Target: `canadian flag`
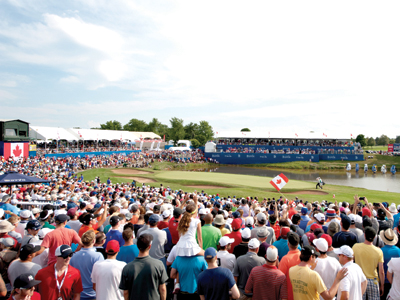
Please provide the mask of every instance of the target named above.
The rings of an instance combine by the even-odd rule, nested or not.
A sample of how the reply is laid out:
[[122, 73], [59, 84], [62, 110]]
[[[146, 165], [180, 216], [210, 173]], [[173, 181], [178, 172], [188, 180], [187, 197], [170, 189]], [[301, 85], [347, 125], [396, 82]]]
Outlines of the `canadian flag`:
[[327, 137], [328, 136], [324, 133], [323, 132], [323, 136]]
[[4, 156], [7, 160], [9, 157], [13, 157], [16, 159], [24, 158], [29, 156], [29, 143], [4, 143]]
[[282, 172], [281, 174], [277, 176], [270, 181], [271, 185], [274, 187], [279, 191], [284, 187], [289, 180], [288, 179]]
[[295, 136], [298, 137], [298, 135], [299, 134], [295, 133]]

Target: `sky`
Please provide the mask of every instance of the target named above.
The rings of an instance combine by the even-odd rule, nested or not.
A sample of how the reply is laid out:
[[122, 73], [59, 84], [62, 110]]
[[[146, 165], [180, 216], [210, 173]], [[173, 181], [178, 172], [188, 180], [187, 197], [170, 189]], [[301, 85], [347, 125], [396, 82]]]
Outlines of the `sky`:
[[182, 118], [185, 124], [207, 120], [216, 132], [238, 131], [245, 126], [255, 132], [265, 132], [275, 136], [301, 134], [313, 131], [346, 138], [360, 134], [376, 137], [385, 134], [392, 138], [400, 134], [398, 113], [400, 106], [400, 34], [399, 1], [235, 1], [101, 0], [0, 0], [0, 119], [21, 119], [37, 126], [79, 127], [84, 128], [96, 127], [109, 120], [117, 120], [125, 125], [132, 117], [149, 122], [155, 117], [167, 125], [172, 117]]

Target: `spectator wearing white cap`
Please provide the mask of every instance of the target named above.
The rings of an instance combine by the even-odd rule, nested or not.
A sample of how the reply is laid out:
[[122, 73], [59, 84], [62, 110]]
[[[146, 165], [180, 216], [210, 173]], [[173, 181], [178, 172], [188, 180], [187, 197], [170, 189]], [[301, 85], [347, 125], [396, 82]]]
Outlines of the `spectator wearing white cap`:
[[229, 253], [229, 249], [230, 250], [232, 245], [235, 241], [235, 239], [224, 236], [219, 241], [220, 250], [219, 250], [217, 254], [218, 264], [221, 268], [222, 267], [229, 269], [233, 274], [234, 267], [236, 262], [236, 258], [234, 254]]
[[356, 299], [362, 299], [367, 287], [367, 280], [361, 268], [356, 264], [353, 261], [354, 254], [352, 249], [349, 246], [345, 245], [336, 250], [335, 248], [334, 252], [339, 255], [339, 261], [342, 266], [347, 269], [347, 276], [340, 282], [337, 294], [337, 300]]
[[245, 229], [241, 231], [242, 241], [240, 244], [234, 247], [233, 254], [235, 255], [236, 259], [241, 256], [246, 254], [248, 251], [248, 244], [251, 238], [251, 233], [250, 229], [246, 228]]
[[23, 210], [21, 211], [20, 212], [20, 217], [21, 219], [17, 226], [16, 225], [15, 231], [22, 235], [20, 236], [23, 238], [25, 234], [25, 229], [28, 222], [29, 218], [31, 218], [31, 211], [27, 210]]
[[255, 300], [282, 299], [288, 299], [287, 283], [285, 274], [282, 271], [278, 270], [276, 265], [278, 261], [278, 250], [274, 246], [270, 246], [267, 250], [265, 257], [267, 262], [262, 266], [257, 266], [252, 269], [246, 284], [245, 289], [246, 294], [252, 294], [252, 299]]
[[157, 227], [161, 230], [168, 227], [169, 225], [169, 221], [171, 218], [171, 211], [169, 210], [164, 210], [162, 214], [161, 213], [162, 221], [159, 221]]
[[[330, 289], [335, 279], [337, 274], [341, 268], [341, 266], [338, 261], [338, 260], [334, 258], [326, 255], [329, 249], [328, 242], [322, 238], [317, 239], [313, 239], [313, 243], [320, 254], [315, 263], [316, 264], [313, 268], [322, 278], [327, 288]], [[320, 295], [320, 299], [323, 300], [323, 299]]]
[[252, 269], [257, 266], [262, 266], [266, 262], [264, 258], [258, 256], [257, 254], [259, 249], [260, 243], [255, 237], [249, 241], [248, 246], [248, 252], [244, 255], [238, 257], [235, 265], [233, 274], [238, 286], [242, 299], [246, 299], [246, 297], [252, 297], [252, 293], [246, 293], [245, 288], [248, 278]]

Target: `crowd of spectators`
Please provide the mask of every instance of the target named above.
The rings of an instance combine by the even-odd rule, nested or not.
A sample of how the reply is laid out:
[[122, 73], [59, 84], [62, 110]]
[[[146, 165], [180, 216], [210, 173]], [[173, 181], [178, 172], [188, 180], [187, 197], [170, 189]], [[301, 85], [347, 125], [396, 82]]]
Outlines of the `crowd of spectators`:
[[[59, 160], [34, 159], [12, 164], [3, 162], [2, 171], [12, 167], [20, 172], [51, 180], [51, 184], [19, 185], [1, 188], [0, 197], [0, 257], [1, 269], [0, 292], [2, 299], [174, 299], [255, 299], [362, 299], [400, 299], [399, 205], [384, 203], [369, 203], [368, 199], [355, 196], [353, 204], [322, 201], [310, 202], [297, 198], [283, 199], [249, 197], [245, 198], [209, 194], [205, 191], [173, 190], [168, 187], [132, 183], [113, 184], [110, 179], [103, 183], [98, 176], [94, 181], [85, 181], [83, 177], [78, 178], [72, 173], [82, 167], [118, 166], [130, 157], [116, 155], [105, 158], [67, 158]], [[34, 199], [45, 202], [35, 207], [26, 203]]]

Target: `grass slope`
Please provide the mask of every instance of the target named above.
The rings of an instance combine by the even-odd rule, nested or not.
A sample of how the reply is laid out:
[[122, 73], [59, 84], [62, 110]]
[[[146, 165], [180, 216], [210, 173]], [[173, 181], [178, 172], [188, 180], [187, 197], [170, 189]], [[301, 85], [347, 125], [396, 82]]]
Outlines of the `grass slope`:
[[[223, 196], [231, 196], [241, 197], [256, 196], [261, 199], [265, 197], [270, 198], [280, 196], [269, 183], [270, 178], [258, 176], [229, 174], [206, 172], [163, 171], [155, 171], [151, 174], [143, 175], [121, 175], [113, 173], [110, 169], [95, 169], [83, 171], [84, 179], [89, 181], [93, 180], [96, 176], [100, 176], [102, 182], [105, 182], [109, 176], [113, 183], [129, 183], [133, 180], [126, 178], [131, 176], [138, 177], [151, 178], [158, 181], [150, 185], [159, 187], [159, 183], [170, 187], [175, 190], [180, 189], [187, 191], [194, 191], [194, 188], [189, 188], [188, 185], [213, 185], [225, 187], [214, 189], [205, 189], [206, 192], [215, 194], [218, 193]], [[336, 200], [339, 202], [346, 201], [352, 203], [354, 194], [367, 197], [370, 202], [386, 202], [400, 204], [400, 195], [397, 193], [377, 191], [344, 186], [329, 185], [325, 185], [323, 191], [327, 192], [327, 195], [299, 194], [286, 194], [284, 193], [308, 190], [315, 191], [315, 184], [308, 182], [290, 180], [288, 184], [280, 191], [289, 199], [294, 199], [296, 195], [301, 199], [311, 201], [316, 201], [327, 200], [332, 201]], [[142, 185], [139, 179], [136, 185]], [[335, 193], [335, 199], [332, 198]]]

